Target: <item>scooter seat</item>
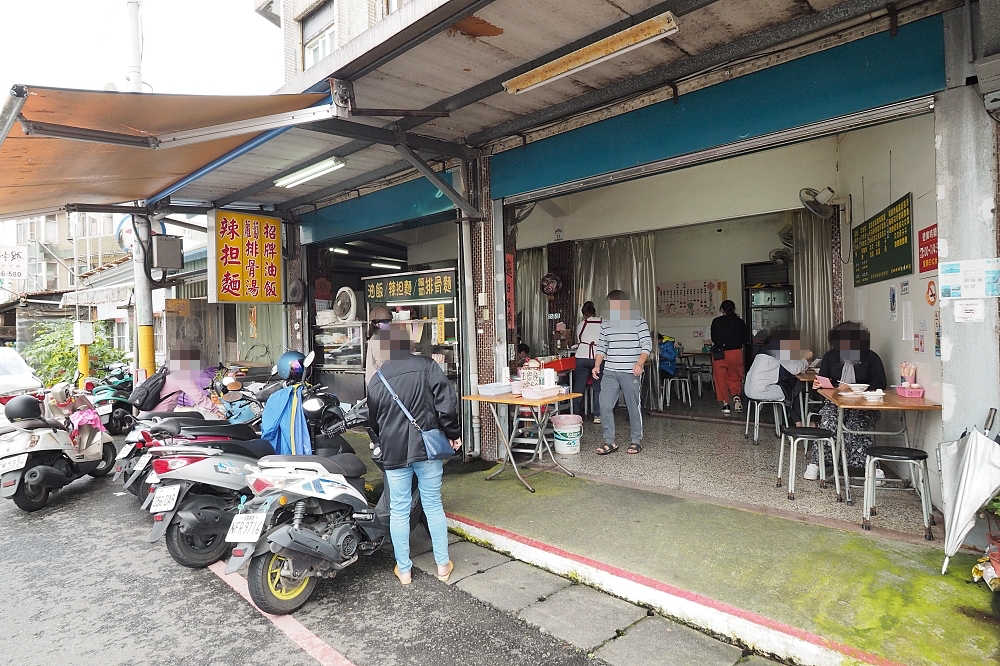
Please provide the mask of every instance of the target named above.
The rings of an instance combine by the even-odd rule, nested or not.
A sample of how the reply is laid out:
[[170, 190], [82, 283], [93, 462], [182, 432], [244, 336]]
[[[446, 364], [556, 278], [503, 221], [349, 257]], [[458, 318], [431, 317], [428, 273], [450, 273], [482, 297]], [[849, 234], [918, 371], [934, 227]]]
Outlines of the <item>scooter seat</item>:
[[222, 450], [223, 452], [238, 455], [243, 455], [257, 459], [274, 455], [274, 448], [267, 440], [261, 439], [245, 440], [247, 441], [233, 440], [225, 440], [208, 444], [208, 446]]
[[331, 473], [340, 474], [348, 478], [360, 478], [366, 473], [367, 469], [363, 461], [354, 454], [346, 453], [330, 457], [287, 455], [272, 455], [261, 459], [261, 463], [297, 463], [295, 462], [318, 464]]
[[180, 433], [182, 436], [221, 437], [245, 441], [259, 439], [260, 435], [250, 425], [242, 424], [236, 424], [183, 426]]
[[27, 419], [25, 420], [13, 422], [11, 425], [0, 428], [0, 435], [7, 434], [20, 430], [29, 430], [46, 428], [67, 431], [66, 427], [57, 421], [49, 419]]
[[137, 418], [139, 420], [146, 420], [155, 418], [168, 419], [179, 418], [205, 420], [205, 418], [203, 414], [197, 411], [167, 412], [160, 412], [153, 411], [149, 412], [141, 412]]

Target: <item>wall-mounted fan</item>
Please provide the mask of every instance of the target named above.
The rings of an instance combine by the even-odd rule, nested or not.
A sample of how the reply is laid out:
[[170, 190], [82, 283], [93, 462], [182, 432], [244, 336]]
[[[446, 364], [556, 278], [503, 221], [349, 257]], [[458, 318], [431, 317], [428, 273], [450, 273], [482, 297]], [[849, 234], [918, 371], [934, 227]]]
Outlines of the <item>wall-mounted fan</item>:
[[289, 282], [287, 290], [287, 297], [286, 304], [295, 305], [301, 305], [305, 299], [305, 285], [300, 279], [294, 279]]
[[835, 194], [831, 188], [827, 187], [822, 190], [818, 191], [812, 188], [804, 188], [800, 190], [799, 197], [801, 204], [812, 214], [824, 220], [832, 217], [834, 213], [834, 208], [828, 204]]
[[776, 248], [770, 251], [769, 256], [769, 260], [774, 264], [778, 266], [785, 267], [789, 266], [793, 261], [793, 253], [788, 249], [783, 247], [781, 248]]
[[335, 296], [332, 308], [336, 322], [346, 322], [356, 320], [357, 310], [357, 298], [353, 289], [345, 286], [340, 288]]
[[548, 273], [542, 277], [540, 283], [540, 288], [545, 295], [551, 298], [556, 294], [560, 292], [563, 286], [561, 278], [556, 273]]

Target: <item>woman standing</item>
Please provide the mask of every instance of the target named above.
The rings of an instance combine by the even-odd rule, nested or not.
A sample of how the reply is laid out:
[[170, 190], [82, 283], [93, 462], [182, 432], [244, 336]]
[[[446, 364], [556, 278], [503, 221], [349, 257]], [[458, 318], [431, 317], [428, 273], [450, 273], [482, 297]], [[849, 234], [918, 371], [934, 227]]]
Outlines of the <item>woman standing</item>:
[[745, 323], [736, 313], [735, 303], [731, 300], [724, 300], [720, 307], [722, 315], [714, 319], [711, 326], [711, 339], [713, 343], [713, 380], [717, 398], [722, 404], [722, 410], [725, 415], [731, 414], [730, 401], [737, 412], [742, 412], [741, 394], [745, 371], [743, 359], [743, 345], [749, 341], [748, 330]]
[[[579, 323], [576, 331], [578, 343], [575, 353], [576, 365], [573, 383], [573, 392], [583, 394], [585, 390], [595, 363], [595, 348], [600, 334], [602, 319], [598, 317], [595, 305], [592, 301], [587, 301], [582, 308], [583, 320]], [[600, 406], [600, 378], [592, 382], [592, 405]], [[574, 400], [574, 413], [587, 417], [583, 412], [583, 397]], [[593, 422], [600, 425], [601, 421], [598, 409], [594, 415]]]
[[[883, 364], [878, 354], [870, 350], [870, 332], [857, 322], [847, 321], [834, 327], [829, 333], [828, 338], [831, 348], [822, 358], [818, 374], [828, 378], [835, 386], [839, 383], [859, 383], [868, 384], [868, 390], [885, 390], [888, 386]], [[868, 449], [874, 442], [873, 436], [844, 433], [848, 468], [864, 468]], [[881, 413], [874, 410], [846, 409], [844, 415], [844, 426], [853, 431], [872, 431]], [[836, 432], [838, 427], [838, 408], [831, 402], [825, 401], [820, 411], [821, 427]], [[818, 452], [814, 447], [811, 462], [805, 470], [804, 479], [815, 480], [819, 477]], [[833, 465], [828, 447], [826, 453], [828, 463]], [[883, 478], [882, 469], [876, 471], [876, 478]], [[818, 383], [814, 383], [813, 388], [819, 388]]]

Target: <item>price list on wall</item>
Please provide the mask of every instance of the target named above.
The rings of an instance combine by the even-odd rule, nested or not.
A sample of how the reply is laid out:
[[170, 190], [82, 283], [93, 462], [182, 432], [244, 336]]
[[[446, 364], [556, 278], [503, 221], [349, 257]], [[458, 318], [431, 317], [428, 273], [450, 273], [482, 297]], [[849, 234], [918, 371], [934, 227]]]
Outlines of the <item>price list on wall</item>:
[[912, 227], [912, 193], [909, 193], [851, 231], [854, 268], [854, 286], [858, 287], [913, 273]]

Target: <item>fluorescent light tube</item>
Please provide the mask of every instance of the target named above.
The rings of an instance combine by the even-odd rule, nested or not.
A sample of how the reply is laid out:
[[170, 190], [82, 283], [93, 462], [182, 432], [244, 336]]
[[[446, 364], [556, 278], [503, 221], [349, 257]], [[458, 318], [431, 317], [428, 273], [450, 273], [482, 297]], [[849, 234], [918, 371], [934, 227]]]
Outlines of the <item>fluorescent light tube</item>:
[[[391, 301], [385, 304], [390, 307], [403, 306], [437, 305], [438, 304], [450, 304], [455, 299], [450, 298], [446, 299], [426, 300]], [[401, 320], [393, 323], [408, 323], [407, 320]]]
[[503, 87], [511, 94], [519, 94], [532, 90], [545, 84], [571, 75], [580, 71], [676, 33], [678, 28], [674, 15], [670, 12], [666, 12], [552, 61], [502, 83]]
[[330, 248], [330, 252], [331, 251], [338, 254], [347, 255], [350, 253], [347, 249], [336, 247]]
[[345, 166], [345, 162], [339, 158], [333, 157], [319, 162], [310, 166], [278, 179], [274, 181], [275, 186], [289, 188], [299, 185], [343, 167]]
[[400, 270], [402, 266], [398, 265], [390, 264], [385, 263], [373, 262], [372, 261], [371, 266], [377, 268], [381, 268], [393, 270]]

